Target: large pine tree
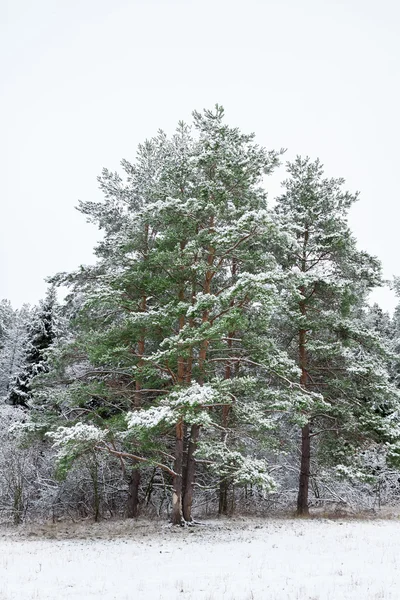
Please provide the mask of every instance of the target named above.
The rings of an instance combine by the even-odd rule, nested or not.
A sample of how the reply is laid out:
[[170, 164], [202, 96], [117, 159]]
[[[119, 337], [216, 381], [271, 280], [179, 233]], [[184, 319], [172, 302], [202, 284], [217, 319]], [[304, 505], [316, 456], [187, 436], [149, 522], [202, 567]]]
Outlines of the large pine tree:
[[[212, 467], [220, 478], [220, 504], [224, 512], [228, 482], [244, 483], [254, 481], [267, 488], [273, 484], [265, 461], [254, 443], [249, 453], [235, 432], [240, 422], [249, 440], [252, 433], [273, 428], [270, 416], [281, 398], [288, 407], [288, 391], [297, 370], [268, 336], [268, 320], [278, 300], [278, 283], [283, 277], [268, 246], [277, 233], [266, 207], [266, 194], [261, 184], [265, 174], [269, 174], [278, 162], [278, 154], [256, 146], [253, 135], [245, 135], [224, 123], [222, 108], [194, 114], [194, 131], [182, 122], [171, 139], [162, 133], [140, 146], [135, 164], [123, 162], [126, 180], [105, 170], [99, 182], [105, 194], [105, 202], [81, 204], [81, 210], [103, 230], [104, 237], [97, 249], [98, 265], [58, 278], [86, 297], [78, 316], [79, 332], [75, 345], [90, 361], [80, 392], [86, 410], [97, 400], [97, 410], [87, 417], [91, 426], [84, 430], [82, 422], [56, 433], [57, 445], [71, 444], [75, 430], [77, 444], [92, 435], [96, 449], [103, 448], [123, 459], [129, 458], [136, 472], [141, 464], [154, 464], [172, 475], [173, 523], [190, 522], [197, 460]], [[93, 429], [93, 422], [98, 428], [100, 412], [103, 417], [103, 430]], [[207, 432], [200, 443], [201, 430]]]
[[335, 464], [342, 463], [342, 471], [351, 461], [357, 448], [361, 448], [365, 440], [388, 441], [396, 433], [395, 421], [392, 428], [392, 416], [397, 414], [399, 399], [390, 381], [386, 366], [387, 352], [379, 336], [371, 330], [362, 315], [368, 293], [374, 286], [381, 284], [380, 265], [375, 258], [358, 250], [347, 223], [348, 211], [358, 197], [343, 190], [344, 180], [324, 178], [321, 162], [299, 157], [287, 166], [290, 177], [284, 183], [285, 193], [277, 199], [276, 212], [281, 228], [288, 235], [289, 245], [284, 246], [281, 256], [281, 263], [288, 275], [286, 287], [286, 314], [283, 320], [282, 340], [286, 335], [291, 352], [301, 370], [300, 383], [303, 389], [319, 392], [323, 400], [305, 408], [301, 437], [301, 459], [297, 507], [298, 515], [307, 515], [309, 510], [308, 499], [312, 449], [321, 446], [320, 456]]

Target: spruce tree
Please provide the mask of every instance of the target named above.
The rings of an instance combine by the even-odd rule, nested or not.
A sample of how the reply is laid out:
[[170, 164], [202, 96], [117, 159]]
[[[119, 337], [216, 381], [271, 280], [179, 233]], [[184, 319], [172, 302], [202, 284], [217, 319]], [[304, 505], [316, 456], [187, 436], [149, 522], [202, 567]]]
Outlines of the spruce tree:
[[32, 387], [32, 381], [34, 377], [48, 370], [46, 352], [52, 344], [56, 336], [55, 321], [56, 295], [55, 288], [50, 287], [44, 300], [39, 305], [32, 315], [32, 319], [27, 328], [22, 366], [20, 370], [13, 378], [7, 398], [7, 402], [12, 405], [27, 408], [33, 392]]
[[2, 349], [4, 345], [4, 341], [7, 335], [7, 333], [11, 326], [14, 319], [14, 312], [10, 303], [8, 300], [3, 299], [0, 303], [0, 349]]
[[27, 339], [27, 332], [31, 317], [31, 310], [29, 306], [25, 305], [18, 310], [14, 311], [8, 301], [2, 301], [0, 311], [1, 312], [0, 319], [1, 332], [0, 349], [0, 398], [6, 400], [10, 390], [11, 385], [23, 367], [25, 355], [25, 347]]

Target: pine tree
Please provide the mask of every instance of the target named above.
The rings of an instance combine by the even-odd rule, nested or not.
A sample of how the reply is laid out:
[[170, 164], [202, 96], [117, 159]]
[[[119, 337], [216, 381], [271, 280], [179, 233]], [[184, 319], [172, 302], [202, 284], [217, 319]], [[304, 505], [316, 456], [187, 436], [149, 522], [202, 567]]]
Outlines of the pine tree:
[[282, 249], [281, 262], [288, 275], [286, 314], [284, 320], [289, 346], [301, 370], [300, 383], [303, 389], [319, 392], [324, 401], [306, 406], [301, 433], [301, 460], [297, 509], [298, 515], [307, 515], [309, 510], [308, 498], [312, 447], [318, 437], [321, 457], [332, 464], [342, 463], [342, 473], [354, 457], [354, 453], [366, 440], [389, 441], [395, 434], [397, 421], [391, 420], [398, 407], [398, 397], [390, 382], [386, 366], [387, 353], [379, 338], [362, 319], [362, 311], [368, 291], [381, 283], [380, 266], [376, 259], [358, 250], [347, 224], [347, 212], [358, 196], [342, 191], [343, 179], [324, 179], [321, 163], [299, 157], [292, 163], [288, 163], [289, 179], [284, 182], [285, 193], [277, 199], [276, 212], [281, 227], [288, 235], [289, 245]]
[[268, 336], [268, 321], [278, 301], [278, 285], [283, 275], [266, 243], [279, 234], [268, 213], [262, 179], [278, 162], [279, 154], [256, 146], [253, 135], [246, 135], [224, 124], [221, 106], [213, 112], [194, 113], [194, 132], [182, 122], [171, 139], [162, 133], [140, 146], [135, 164], [123, 162], [126, 180], [105, 170], [99, 182], [105, 194], [105, 202], [81, 204], [81, 210], [104, 231], [104, 238], [97, 248], [98, 264], [73, 274], [59, 276], [57, 280], [70, 285], [85, 298], [77, 318], [78, 335], [74, 344], [77, 353], [87, 357], [88, 368], [73, 389], [88, 417], [52, 434], [62, 456], [91, 447], [131, 461], [137, 471], [140, 464], [158, 466], [172, 477], [173, 497], [172, 522], [190, 521], [197, 461], [210, 466], [221, 480], [221, 503], [225, 503], [224, 481], [242, 484], [253, 481], [269, 490], [273, 485], [268, 466], [255, 444], [249, 454], [236, 433], [239, 424], [248, 437], [273, 430], [272, 412], [289, 408], [293, 398], [312, 395], [293, 383], [298, 371]]

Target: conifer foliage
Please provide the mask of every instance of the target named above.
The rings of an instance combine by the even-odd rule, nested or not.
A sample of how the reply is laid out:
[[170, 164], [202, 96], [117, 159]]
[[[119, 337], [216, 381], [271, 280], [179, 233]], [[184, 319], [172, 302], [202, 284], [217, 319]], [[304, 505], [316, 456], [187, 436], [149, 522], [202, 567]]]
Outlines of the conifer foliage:
[[5, 400], [9, 394], [11, 385], [14, 381], [18, 373], [22, 370], [24, 363], [27, 340], [28, 330], [31, 318], [31, 308], [27, 305], [22, 306], [19, 310], [13, 310], [10, 303], [6, 301], [2, 301], [0, 306], [0, 399]]
[[34, 377], [48, 370], [46, 358], [46, 352], [53, 342], [56, 336], [55, 329], [55, 317], [56, 295], [55, 288], [51, 286], [45, 298], [33, 313], [31, 322], [27, 326], [26, 340], [24, 346], [24, 354], [22, 358], [22, 363], [20, 371], [15, 374], [11, 382], [7, 400], [8, 403], [15, 406], [29, 407], [29, 401], [32, 396], [32, 389], [31, 385]]
[[[117, 456], [131, 459], [137, 481], [141, 462], [158, 466], [172, 477], [173, 495], [172, 522], [190, 521], [197, 460], [207, 464], [221, 477], [221, 511], [225, 510], [227, 489], [232, 482], [256, 482], [268, 490], [274, 485], [262, 456], [244, 454], [230, 423], [245, 426], [250, 437], [254, 430], [273, 428], [267, 412], [282, 399], [287, 402], [287, 385], [291, 386], [296, 368], [263, 332], [276, 305], [281, 271], [267, 245], [278, 234], [266, 207], [266, 196], [261, 185], [262, 178], [278, 164], [279, 153], [266, 151], [255, 144], [252, 137], [224, 124], [222, 107], [194, 115], [193, 129], [181, 122], [170, 140], [162, 133], [139, 148], [136, 164], [122, 163], [128, 177], [125, 184], [119, 176], [105, 171], [99, 181], [107, 199], [103, 204], [82, 204], [80, 209], [101, 227], [106, 235], [97, 250], [99, 261], [95, 268], [60, 277], [86, 293], [81, 313], [78, 339], [91, 365], [91, 383], [80, 388], [91, 403], [90, 386], [101, 381], [104, 406], [113, 397], [113, 406], [123, 418], [124, 429], [110, 428], [112, 413], [103, 410], [103, 429], [90, 429], [96, 449], [104, 449]], [[256, 391], [255, 381], [269, 385], [276, 379], [276, 389], [269, 399], [267, 389]], [[61, 447], [64, 434], [72, 444], [73, 430], [63, 428], [54, 435]], [[75, 430], [80, 440], [83, 435], [80, 422]], [[208, 439], [200, 440], [202, 430], [206, 430]]]
[[323, 401], [307, 406], [301, 432], [301, 459], [297, 510], [300, 515], [308, 514], [308, 496], [311, 468], [312, 440], [316, 438], [322, 449], [325, 442], [329, 447], [329, 461], [339, 464], [344, 471], [354, 459], [354, 450], [361, 447], [366, 440], [388, 442], [397, 436], [397, 429], [391, 425], [397, 421], [399, 396], [395, 387], [391, 385], [387, 367], [389, 355], [379, 335], [368, 327], [363, 316], [368, 292], [381, 283], [380, 265], [374, 257], [358, 250], [347, 224], [348, 210], [358, 197], [343, 190], [343, 179], [325, 179], [321, 162], [299, 157], [292, 163], [288, 163], [287, 168], [290, 178], [284, 182], [285, 193], [277, 199], [276, 212], [281, 228], [289, 235], [290, 243], [282, 250], [281, 261], [290, 279], [292, 288], [287, 288], [285, 329], [290, 338], [291, 355], [295, 356], [301, 372], [300, 381], [302, 388], [320, 392]]
[[[299, 515], [308, 515], [310, 486], [315, 463], [338, 476], [355, 477], [368, 469], [364, 454], [377, 447], [395, 461], [399, 447], [399, 395], [396, 387], [394, 342], [388, 342], [389, 319], [365, 307], [370, 290], [381, 283], [380, 262], [358, 249], [347, 223], [347, 213], [358, 197], [343, 190], [343, 179], [325, 179], [320, 162], [300, 157], [287, 165], [288, 178], [273, 210], [267, 206], [266, 178], [280, 163], [282, 151], [268, 151], [255, 143], [255, 138], [225, 124], [222, 106], [212, 111], [194, 112], [192, 124], [179, 123], [172, 137], [161, 131], [138, 147], [135, 162], [122, 161], [123, 176], [104, 169], [98, 180], [103, 197], [99, 202], [80, 202], [79, 210], [102, 231], [102, 238], [95, 250], [97, 262], [71, 273], [59, 273], [50, 281], [70, 287], [65, 309], [69, 317], [69, 332], [60, 340], [57, 330], [58, 310], [53, 286], [33, 317], [27, 333], [23, 366], [13, 380], [7, 402], [31, 409], [29, 420], [21, 429], [46, 431], [57, 453], [58, 474], [66, 476], [81, 459], [86, 461], [92, 476], [97, 518], [99, 513], [97, 467], [109, 460], [109, 469], [120, 469], [127, 489], [126, 516], [137, 517], [143, 500], [143, 481], [148, 501], [156, 475], [170, 494], [171, 519], [174, 524], [192, 523], [196, 487], [212, 490], [221, 514], [229, 513], [237, 489], [256, 489], [263, 499], [278, 489], [273, 474], [282, 471], [282, 456], [300, 451], [297, 509]], [[6, 304], [1, 306], [0, 341], [5, 339], [9, 312]]]

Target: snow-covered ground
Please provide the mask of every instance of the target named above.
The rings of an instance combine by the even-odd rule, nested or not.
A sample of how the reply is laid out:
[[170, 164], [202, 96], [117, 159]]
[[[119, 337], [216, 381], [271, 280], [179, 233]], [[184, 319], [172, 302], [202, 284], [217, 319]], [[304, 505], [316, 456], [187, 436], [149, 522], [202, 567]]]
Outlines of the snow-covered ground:
[[400, 521], [259, 520], [243, 521], [208, 521], [205, 526], [183, 529], [145, 523], [91, 525], [86, 529], [87, 537], [83, 539], [84, 528], [65, 525], [13, 533], [3, 531], [0, 535], [0, 600], [56, 600], [61, 599], [134, 600], [138, 599], [249, 600], [400, 600]]

